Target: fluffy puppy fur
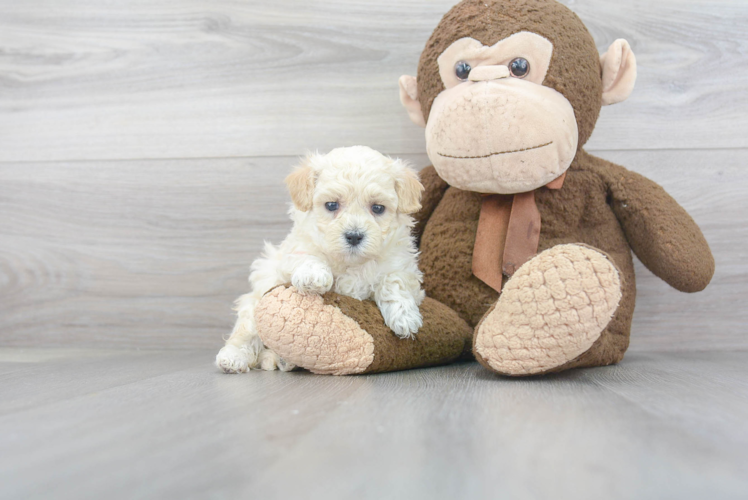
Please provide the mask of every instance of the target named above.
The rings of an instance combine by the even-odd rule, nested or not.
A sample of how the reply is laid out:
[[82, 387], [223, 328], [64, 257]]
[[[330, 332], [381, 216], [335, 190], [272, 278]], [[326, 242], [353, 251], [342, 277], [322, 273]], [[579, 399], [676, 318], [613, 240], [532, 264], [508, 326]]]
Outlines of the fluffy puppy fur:
[[416, 172], [403, 161], [389, 158], [367, 147], [338, 148], [325, 155], [310, 155], [287, 177], [286, 182], [293, 201], [289, 214], [294, 226], [286, 238], [278, 247], [266, 242], [263, 255], [252, 263], [250, 276], [251, 292], [240, 297], [236, 303], [238, 317], [233, 332], [215, 359], [217, 366], [227, 373], [245, 372], [252, 368], [289, 370], [295, 367], [264, 346], [258, 336], [254, 316], [256, 304], [265, 293], [275, 287], [289, 282], [303, 294], [322, 294], [330, 290], [362, 300], [374, 298], [386, 323], [400, 338], [412, 338], [422, 325], [419, 307], [425, 295], [421, 287], [422, 275], [417, 266], [417, 251], [411, 232], [415, 220], [409, 215], [420, 209], [421, 186]]

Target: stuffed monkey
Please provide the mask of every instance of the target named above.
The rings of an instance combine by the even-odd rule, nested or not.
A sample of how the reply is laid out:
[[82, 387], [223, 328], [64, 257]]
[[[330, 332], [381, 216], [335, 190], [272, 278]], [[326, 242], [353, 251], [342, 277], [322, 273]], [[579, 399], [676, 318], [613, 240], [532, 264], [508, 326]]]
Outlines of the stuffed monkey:
[[713, 277], [714, 261], [708, 245], [694, 220], [659, 185], [636, 173], [586, 153], [583, 148], [594, 129], [601, 107], [625, 100], [634, 88], [637, 64], [627, 41], [617, 40], [601, 57], [589, 32], [576, 15], [555, 0], [464, 0], [451, 9], [437, 26], [421, 55], [417, 77], [403, 76], [400, 80], [400, 98], [412, 121], [425, 128], [428, 155], [433, 165], [420, 172], [426, 190], [416, 217], [426, 298], [422, 306], [424, 324], [414, 340], [400, 340], [387, 329], [375, 304], [329, 293], [322, 296], [301, 296], [293, 287], [278, 287], [267, 294], [257, 308], [258, 331], [264, 343], [288, 361], [316, 373], [337, 375], [389, 371], [449, 363], [472, 355], [489, 370], [507, 376], [529, 376], [581, 367], [602, 366], [620, 362], [628, 346], [636, 292], [632, 252], [656, 275], [681, 292], [695, 292], [704, 289]]

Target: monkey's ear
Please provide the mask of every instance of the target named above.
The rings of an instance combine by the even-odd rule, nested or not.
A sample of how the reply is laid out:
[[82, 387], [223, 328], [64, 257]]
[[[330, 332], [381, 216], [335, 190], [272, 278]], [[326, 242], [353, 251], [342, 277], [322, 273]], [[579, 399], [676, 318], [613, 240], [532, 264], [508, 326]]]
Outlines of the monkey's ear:
[[400, 101], [407, 111], [412, 122], [421, 127], [425, 127], [426, 123], [422, 112], [421, 105], [418, 99], [417, 78], [412, 76], [404, 75], [399, 78], [400, 97]]
[[409, 214], [417, 212], [421, 207], [421, 194], [425, 190], [419, 179], [417, 172], [406, 162], [399, 159], [393, 160], [393, 165], [396, 169], [396, 182], [395, 187], [398, 198], [398, 211], [402, 213]]
[[311, 157], [307, 157], [300, 165], [295, 168], [293, 172], [286, 177], [285, 181], [295, 207], [302, 212], [306, 212], [312, 209], [315, 183], [315, 178], [314, 171], [310, 163]]
[[611, 45], [606, 53], [601, 56], [602, 78], [603, 86], [602, 105], [609, 105], [621, 102], [628, 98], [633, 90], [637, 75], [636, 59], [627, 41], [623, 39], [618, 39]]

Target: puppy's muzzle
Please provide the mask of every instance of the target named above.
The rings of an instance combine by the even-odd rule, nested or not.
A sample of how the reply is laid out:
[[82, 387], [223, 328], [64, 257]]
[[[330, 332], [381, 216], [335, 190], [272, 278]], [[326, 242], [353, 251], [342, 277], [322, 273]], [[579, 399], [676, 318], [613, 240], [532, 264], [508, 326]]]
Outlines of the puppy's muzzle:
[[365, 236], [363, 232], [357, 231], [351, 231], [344, 234], [345, 238], [349, 246], [353, 247], [357, 247], [363, 240]]

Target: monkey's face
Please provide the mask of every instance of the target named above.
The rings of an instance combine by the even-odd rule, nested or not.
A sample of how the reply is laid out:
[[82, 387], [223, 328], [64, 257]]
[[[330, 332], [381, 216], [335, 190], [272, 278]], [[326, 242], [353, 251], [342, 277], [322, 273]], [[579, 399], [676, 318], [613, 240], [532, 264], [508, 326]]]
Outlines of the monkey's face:
[[564, 5], [554, 0], [462, 0], [446, 14], [435, 30], [421, 55], [417, 78], [408, 75], [400, 77], [400, 98], [413, 122], [426, 128], [427, 152], [439, 175], [452, 186], [476, 192], [507, 194], [530, 191], [550, 183], [561, 176], [570, 166], [577, 152], [590, 137], [602, 105], [624, 101], [633, 89], [636, 76], [636, 60], [626, 40], [616, 40], [602, 56], [598, 53], [591, 35], [579, 18]]
[[445, 88], [433, 102], [426, 127], [427, 153], [439, 175], [452, 186], [476, 192], [507, 194], [530, 191], [549, 183], [563, 174], [572, 162], [577, 150], [578, 132], [574, 109], [566, 98], [554, 89], [542, 85], [550, 64], [553, 48], [549, 41], [534, 33], [522, 32], [509, 37], [488, 48], [472, 38], [463, 38], [453, 43], [438, 58], [439, 73]]

